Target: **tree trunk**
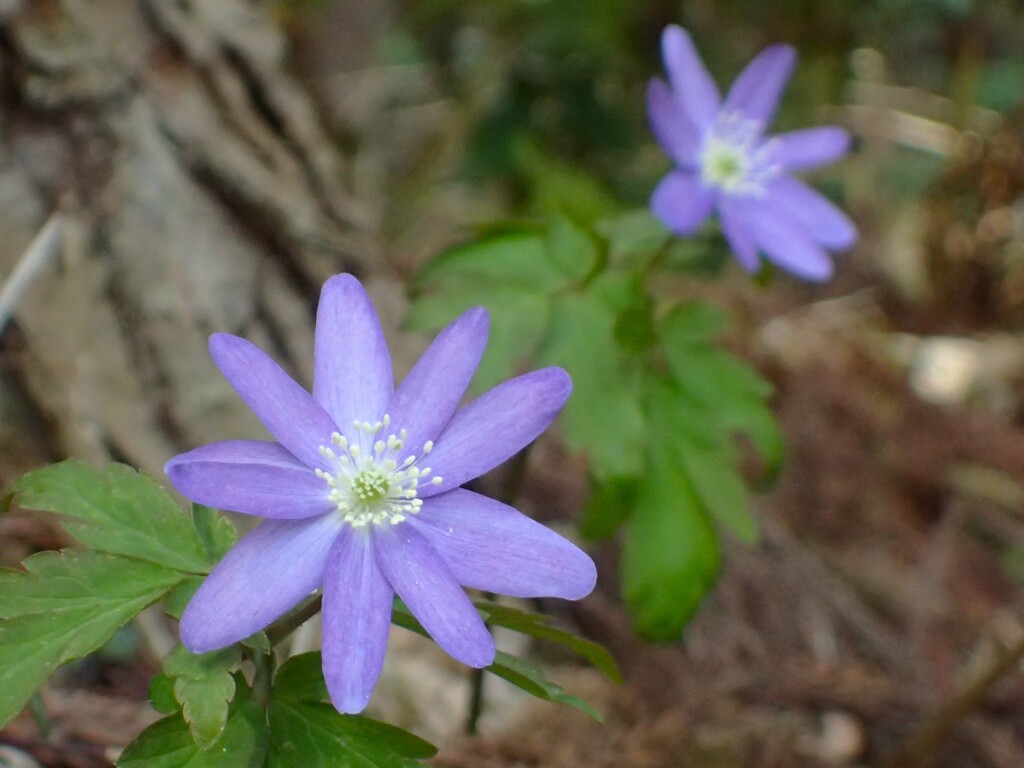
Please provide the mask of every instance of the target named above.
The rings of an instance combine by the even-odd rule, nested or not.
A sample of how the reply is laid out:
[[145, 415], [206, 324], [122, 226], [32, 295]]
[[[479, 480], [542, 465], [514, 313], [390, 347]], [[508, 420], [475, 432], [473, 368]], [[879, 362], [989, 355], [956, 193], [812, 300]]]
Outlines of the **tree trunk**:
[[213, 440], [260, 435], [259, 426], [216, 371], [207, 353], [207, 336], [216, 329], [246, 335], [309, 382], [312, 360], [312, 317], [319, 285], [327, 275], [344, 270], [360, 274], [375, 254], [358, 205], [346, 194], [342, 164], [307, 96], [282, 69], [284, 40], [257, 3], [239, 0], [0, 0], [0, 274], [8, 278], [40, 227], [59, 210], [64, 243], [26, 291], [17, 293], [13, 320], [0, 340], [0, 448], [11, 460], [0, 465], [0, 481], [6, 486], [21, 472], [40, 461], [69, 455], [94, 460], [121, 459], [158, 475], [165, 460], [179, 450]]

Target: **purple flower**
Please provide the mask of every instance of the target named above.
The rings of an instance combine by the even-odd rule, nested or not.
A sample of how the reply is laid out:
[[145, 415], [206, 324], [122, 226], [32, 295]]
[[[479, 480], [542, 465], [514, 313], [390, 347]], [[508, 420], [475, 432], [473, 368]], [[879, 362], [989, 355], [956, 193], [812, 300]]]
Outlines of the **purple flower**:
[[648, 111], [654, 135], [677, 167], [660, 182], [651, 199], [652, 212], [675, 234], [692, 234], [717, 207], [725, 237], [741, 264], [749, 271], [757, 270], [760, 251], [781, 267], [802, 278], [819, 281], [829, 279], [834, 269], [827, 251], [849, 249], [858, 237], [853, 223], [827, 199], [788, 173], [827, 164], [841, 158], [849, 149], [849, 134], [839, 127], [822, 127], [769, 136], [764, 136], [797, 58], [793, 47], [777, 44], [762, 51], [739, 75], [722, 103], [717, 87], [706, 70], [688, 33], [678, 26], [668, 26], [662, 35], [662, 50], [669, 83], [654, 77], [648, 88]]
[[375, 310], [359, 282], [347, 274], [330, 278], [322, 290], [316, 324], [314, 386], [311, 396], [262, 351], [244, 339], [225, 334], [211, 336], [210, 353], [227, 379], [277, 441], [236, 440], [210, 444], [173, 458], [165, 469], [173, 485], [194, 502], [267, 518], [238, 542], [200, 587], [181, 617], [182, 642], [197, 654], [231, 645], [268, 625], [320, 587], [323, 591], [323, 667], [332, 702], [342, 713], [364, 710], [383, 665], [394, 594], [399, 596], [438, 644], [455, 659], [477, 668], [493, 662], [494, 642], [462, 586], [522, 597], [551, 596], [577, 600], [592, 591], [596, 576], [593, 561], [573, 544], [507, 505], [458, 487], [504, 461], [535, 439], [553, 420], [571, 392], [571, 380], [561, 368], [547, 368], [507, 381], [460, 408], [459, 404], [487, 345], [489, 319], [483, 307], [469, 310], [444, 329], [396, 390], [388, 349]]

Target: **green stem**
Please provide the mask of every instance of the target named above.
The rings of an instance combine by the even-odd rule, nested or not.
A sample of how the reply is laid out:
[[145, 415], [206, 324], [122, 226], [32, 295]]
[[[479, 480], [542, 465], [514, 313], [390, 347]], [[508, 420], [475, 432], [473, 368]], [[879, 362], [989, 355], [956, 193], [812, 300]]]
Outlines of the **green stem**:
[[253, 699], [265, 710], [270, 702], [273, 673], [274, 658], [272, 653], [254, 653], [253, 658], [255, 669], [253, 680]]
[[275, 646], [285, 639], [301, 625], [321, 611], [322, 603], [322, 597], [317, 595], [306, 602], [293, 611], [272, 624], [267, 628], [266, 633], [271, 646]]
[[669, 251], [676, 238], [670, 235], [655, 252], [654, 255], [641, 270], [644, 279], [649, 276], [662, 266], [668, 257]]
[[484, 669], [472, 669], [469, 709], [465, 726], [465, 731], [468, 736], [475, 736], [478, 732], [478, 722], [483, 712], [484, 704]]

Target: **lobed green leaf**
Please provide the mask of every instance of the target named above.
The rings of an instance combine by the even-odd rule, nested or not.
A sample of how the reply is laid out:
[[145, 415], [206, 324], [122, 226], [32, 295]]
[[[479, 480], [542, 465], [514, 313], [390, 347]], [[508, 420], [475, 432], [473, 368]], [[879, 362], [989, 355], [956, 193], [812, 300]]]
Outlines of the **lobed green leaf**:
[[752, 513], [746, 487], [736, 465], [735, 458], [729, 450], [710, 450], [707, 446], [681, 439], [677, 439], [676, 447], [695, 492], [705, 507], [720, 524], [731, 532], [741, 541], [749, 544], [758, 540], [758, 526]]
[[0, 571], [0, 726], [20, 711], [36, 689], [61, 665], [97, 650], [111, 638], [116, 630], [149, 605], [159, 600], [183, 578], [179, 571], [148, 562], [100, 552], [66, 550], [36, 554], [24, 561], [25, 571]]
[[240, 692], [232, 706], [225, 726], [218, 739], [205, 751], [195, 742], [187, 724], [181, 714], [169, 716], [148, 727], [125, 749], [117, 763], [118, 768], [263, 768], [266, 756], [268, 733], [264, 710], [252, 700], [251, 693], [242, 679], [239, 683]]
[[590, 231], [574, 222], [566, 215], [560, 214], [552, 217], [547, 230], [545, 244], [548, 257], [566, 276], [576, 281], [582, 280], [591, 274], [599, 264], [601, 253], [599, 243]]
[[75, 538], [95, 550], [136, 558], [184, 572], [205, 573], [209, 571], [212, 561], [192, 523], [166, 491], [149, 477], [125, 465], [111, 464], [104, 469], [97, 469], [78, 461], [69, 460], [30, 472], [16, 483], [17, 502], [21, 507], [60, 514], [65, 527]]
[[547, 293], [566, 283], [567, 278], [548, 256], [543, 233], [534, 229], [521, 229], [488, 234], [467, 243], [455, 246], [443, 252], [427, 265], [416, 277], [415, 284], [417, 288], [456, 278], [473, 278], [489, 285], [511, 285], [536, 292]]
[[216, 510], [206, 506], [192, 503], [192, 516], [193, 524], [211, 562], [216, 563], [234, 546], [238, 539], [237, 531], [229, 519]]
[[562, 415], [565, 438], [571, 448], [586, 453], [591, 460], [593, 471], [600, 477], [637, 475], [641, 472], [644, 419], [638, 392], [638, 372], [630, 366], [614, 339], [617, 317], [629, 304], [634, 287], [628, 275], [606, 273], [592, 283], [586, 292], [566, 294], [557, 302], [548, 336], [539, 354], [538, 363], [545, 365], [559, 365], [567, 369], [573, 380], [573, 393]]
[[645, 473], [626, 534], [621, 568], [624, 595], [639, 633], [650, 640], [678, 640], [684, 628], [717, 578], [720, 565], [720, 547], [716, 533], [685, 469], [680, 463], [671, 441], [679, 416], [675, 394], [669, 386], [655, 385], [648, 400], [652, 422], [659, 425], [661, 436], [648, 442]]
[[180, 644], [174, 648], [163, 661], [164, 674], [173, 679], [173, 696], [182, 707], [182, 714], [197, 745], [204, 749], [209, 748], [219, 737], [227, 723], [230, 703], [235, 695], [236, 685], [233, 673], [241, 664], [241, 654], [238, 646], [234, 645], [222, 650], [201, 654], [193, 654]]
[[550, 322], [551, 306], [550, 297], [534, 289], [476, 279], [456, 278], [443, 280], [436, 290], [419, 296], [415, 301], [406, 319], [407, 326], [415, 329], [437, 331], [471, 306], [484, 305], [491, 315], [491, 330], [489, 342], [473, 383], [473, 391], [483, 391], [518, 373], [536, 350]]

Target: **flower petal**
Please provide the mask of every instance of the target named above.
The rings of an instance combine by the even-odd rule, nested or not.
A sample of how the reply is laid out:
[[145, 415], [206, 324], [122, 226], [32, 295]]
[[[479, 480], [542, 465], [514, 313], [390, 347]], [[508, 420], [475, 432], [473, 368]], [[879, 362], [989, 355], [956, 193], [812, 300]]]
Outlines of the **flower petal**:
[[820, 246], [801, 228], [790, 220], [767, 206], [750, 207], [749, 229], [754, 239], [770, 260], [797, 276], [809, 280], [819, 282], [829, 279], [833, 272], [832, 262], [827, 252]]
[[679, 235], [688, 235], [693, 233], [711, 212], [717, 195], [712, 188], [703, 184], [695, 174], [683, 171], [673, 171], [664, 177], [653, 193], [650, 204], [653, 213], [672, 233]]
[[280, 443], [300, 461], [311, 467], [326, 467], [325, 461], [319, 453], [319, 446], [330, 446], [330, 436], [336, 429], [334, 422], [319, 404], [274, 361], [251, 342], [228, 334], [218, 333], [211, 336], [209, 344], [211, 355], [227, 380], [273, 436]]
[[408, 519], [442, 558], [458, 581], [465, 586], [517, 597], [558, 597], [579, 600], [591, 592], [596, 582], [596, 567], [588, 555], [566, 539], [511, 507], [490, 498], [462, 489], [457, 489], [425, 500], [419, 514]]
[[666, 83], [661, 78], [653, 78], [648, 85], [647, 94], [647, 107], [653, 134], [658, 142], [677, 166], [691, 168], [695, 165], [700, 143], [700, 139], [689, 118], [683, 111], [679, 101]]
[[470, 666], [480, 668], [492, 663], [495, 651], [494, 642], [477, 611], [440, 556], [434, 551], [425, 538], [409, 525], [399, 525], [388, 528], [377, 528], [373, 534], [374, 547], [380, 568], [398, 595], [439, 646], [455, 659]]
[[719, 205], [719, 214], [723, 233], [732, 251], [743, 268], [752, 273], [757, 271], [759, 263], [758, 247], [744, 218], [744, 204], [724, 196]]
[[764, 128], [771, 122], [786, 84], [791, 75], [796, 62], [796, 51], [790, 45], [772, 45], [762, 51], [747, 65], [734, 82], [727, 95], [723, 110], [731, 112], [739, 112], [751, 119], [758, 120]]
[[787, 177], [780, 177], [767, 188], [767, 204], [776, 209], [807, 232], [815, 241], [831, 250], [843, 250], [852, 246], [857, 238], [857, 230], [852, 221], [830, 201], [815, 190], [798, 180]]
[[478, 366], [487, 343], [489, 324], [488, 311], [480, 306], [467, 311], [441, 332], [408, 374], [393, 396], [387, 410], [396, 429], [403, 428], [407, 430], [406, 447], [411, 454], [419, 454], [424, 443], [436, 439], [454, 414]]
[[851, 140], [850, 134], [842, 128], [831, 126], [826, 126], [777, 134], [769, 138], [767, 143], [771, 153], [772, 160], [786, 170], [793, 170], [811, 168], [832, 163], [840, 159], [849, 151]]
[[676, 25], [668, 25], [662, 35], [662, 50], [665, 67], [672, 88], [684, 112], [690, 119], [695, 130], [700, 134], [713, 123], [719, 110], [720, 96], [717, 86], [706, 69], [688, 33], [682, 28]]
[[320, 586], [331, 546], [342, 525], [331, 515], [296, 521], [265, 521], [241, 539], [207, 577], [187, 606], [180, 624], [181, 641], [193, 652], [200, 653], [218, 649], [239, 641], [264, 628], [296, 605]]
[[419, 497], [425, 498], [459, 486], [493, 468], [513, 455], [535, 439], [555, 418], [571, 392], [573, 382], [562, 368], [553, 367], [532, 372], [512, 379], [491, 389], [459, 410], [439, 437], [430, 458], [434, 476], [442, 479], [438, 485], [428, 484], [420, 486]]
[[166, 464], [165, 471], [174, 487], [192, 501], [221, 509], [279, 519], [303, 518], [326, 513], [335, 507], [328, 497], [329, 489], [324, 481], [279, 444], [274, 442], [237, 440], [209, 444], [175, 457]]
[[377, 564], [369, 529], [348, 527], [335, 541], [325, 568], [323, 591], [323, 671], [332, 702], [341, 713], [358, 714], [367, 706], [383, 666], [391, 618], [393, 591]]
[[389, 353], [378, 317], [372, 303], [359, 281], [350, 274], [332, 276], [323, 286], [318, 307], [314, 345], [314, 378], [313, 395], [334, 420], [341, 432], [351, 439], [355, 436], [353, 421], [374, 423], [382, 417], [393, 392], [393, 372]]

